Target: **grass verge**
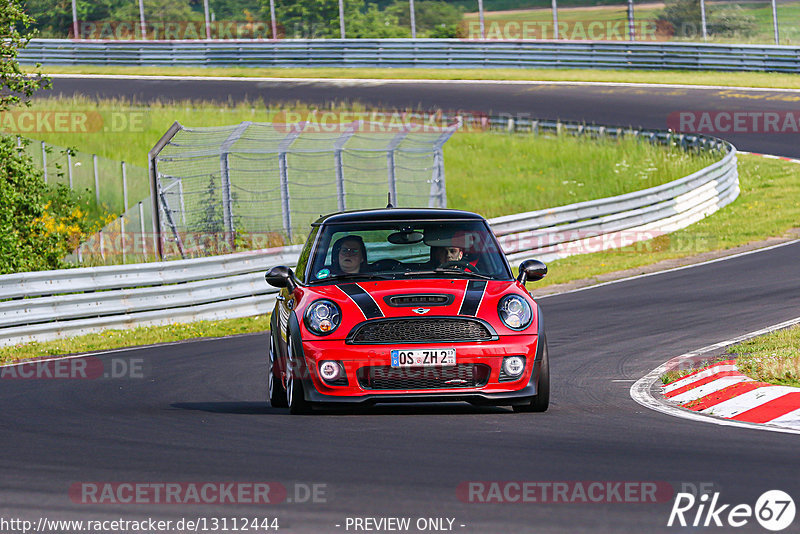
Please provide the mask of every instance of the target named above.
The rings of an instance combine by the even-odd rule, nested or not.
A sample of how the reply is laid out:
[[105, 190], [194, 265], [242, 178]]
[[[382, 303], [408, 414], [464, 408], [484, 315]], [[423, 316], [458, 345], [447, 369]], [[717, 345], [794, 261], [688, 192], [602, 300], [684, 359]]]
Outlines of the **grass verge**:
[[7, 363], [32, 358], [72, 354], [178, 341], [195, 338], [210, 338], [265, 331], [269, 324], [269, 314], [261, 316], [213, 321], [202, 321], [174, 324], [167, 326], [153, 326], [141, 327], [125, 330], [111, 330], [59, 340], [30, 343], [4, 347], [0, 347], [0, 363]]
[[800, 325], [751, 339], [742, 343], [732, 346], [727, 349], [728, 354], [736, 356], [738, 369], [744, 374], [756, 380], [769, 383], [796, 387], [800, 387]]
[[[665, 84], [800, 89], [800, 78], [793, 74], [756, 72], [744, 73], [705, 71], [661, 70], [657, 71], [586, 69], [513, 69], [507, 68], [489, 69], [367, 68], [254, 68], [232, 67], [120, 67], [98, 66], [54, 66], [44, 65], [43, 70], [49, 74], [97, 74], [101, 75], [227, 77], [366, 79], [453, 80], [593, 82]], [[32, 66], [27, 72], [33, 72]]]
[[733, 345], [726, 349], [726, 354], [715, 357], [693, 368], [673, 370], [663, 374], [660, 378], [663, 384], [668, 384], [720, 361], [735, 359], [738, 370], [743, 374], [757, 381], [773, 384], [794, 387], [800, 387], [800, 324], [789, 328], [780, 330]]
[[729, 359], [728, 357], [720, 356], [705, 361], [691, 368], [671, 370], [661, 375], [660, 379], [663, 385], [669, 384], [691, 374], [709, 367], [715, 363]]

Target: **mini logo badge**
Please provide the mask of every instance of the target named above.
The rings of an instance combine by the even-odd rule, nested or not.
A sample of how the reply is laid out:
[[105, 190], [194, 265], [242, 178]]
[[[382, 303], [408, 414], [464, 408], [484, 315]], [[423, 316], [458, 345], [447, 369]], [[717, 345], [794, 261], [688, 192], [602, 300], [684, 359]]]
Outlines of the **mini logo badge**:
[[422, 315], [420, 314], [424, 314], [430, 311], [430, 309], [422, 308], [416, 308], [412, 310], [413, 312]]

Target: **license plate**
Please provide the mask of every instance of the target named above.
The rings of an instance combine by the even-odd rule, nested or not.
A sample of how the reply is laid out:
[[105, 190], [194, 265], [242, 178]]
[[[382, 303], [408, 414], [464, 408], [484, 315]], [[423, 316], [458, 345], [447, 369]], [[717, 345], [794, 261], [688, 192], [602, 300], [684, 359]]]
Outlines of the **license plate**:
[[426, 349], [404, 350], [391, 350], [391, 367], [419, 367], [442, 366], [452, 366], [456, 364], [456, 351], [453, 347], [446, 349]]

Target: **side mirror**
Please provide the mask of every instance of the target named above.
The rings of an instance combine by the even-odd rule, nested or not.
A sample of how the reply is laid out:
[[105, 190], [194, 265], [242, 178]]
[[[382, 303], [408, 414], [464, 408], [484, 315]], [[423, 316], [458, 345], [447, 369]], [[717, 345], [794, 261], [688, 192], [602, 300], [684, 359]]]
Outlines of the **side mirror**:
[[519, 267], [519, 273], [517, 279], [523, 285], [529, 281], [537, 281], [542, 279], [547, 274], [548, 270], [547, 266], [542, 261], [531, 259], [521, 263]]
[[265, 278], [267, 283], [275, 287], [282, 288], [287, 288], [290, 292], [294, 292], [297, 286], [297, 283], [293, 272], [289, 267], [283, 266], [277, 266], [272, 268], [266, 273]]

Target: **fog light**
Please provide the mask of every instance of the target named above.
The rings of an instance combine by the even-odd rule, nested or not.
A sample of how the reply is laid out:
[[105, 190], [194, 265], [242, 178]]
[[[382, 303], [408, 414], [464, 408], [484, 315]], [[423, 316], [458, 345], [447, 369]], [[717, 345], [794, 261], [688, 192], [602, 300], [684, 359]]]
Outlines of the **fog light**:
[[503, 369], [506, 374], [513, 377], [521, 375], [524, 369], [524, 365], [525, 363], [523, 358], [519, 356], [511, 356], [505, 358], [503, 362]]
[[322, 361], [319, 366], [320, 374], [324, 380], [329, 381], [334, 381], [341, 376], [341, 369], [338, 363], [333, 361]]

